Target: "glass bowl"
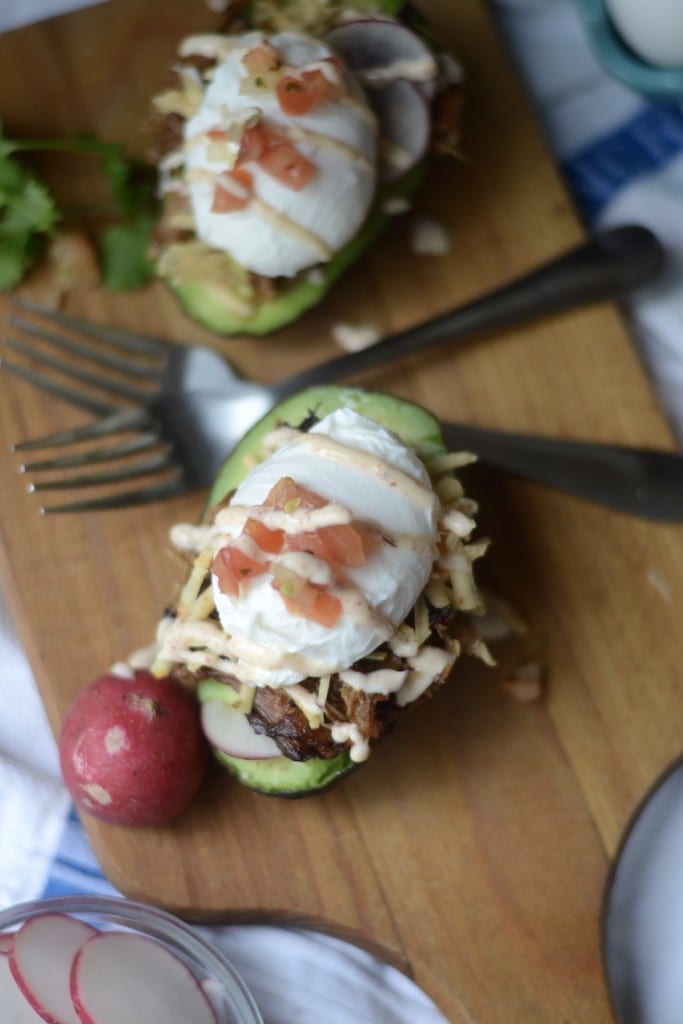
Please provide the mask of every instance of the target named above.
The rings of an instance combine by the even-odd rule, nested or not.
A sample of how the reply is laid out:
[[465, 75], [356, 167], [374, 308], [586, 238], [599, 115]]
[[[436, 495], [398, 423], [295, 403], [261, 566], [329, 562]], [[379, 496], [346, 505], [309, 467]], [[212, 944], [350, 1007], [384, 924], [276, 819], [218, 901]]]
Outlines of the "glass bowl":
[[182, 960], [195, 977], [214, 1007], [218, 1024], [263, 1024], [263, 1020], [251, 994], [233, 966], [221, 952], [195, 933], [190, 927], [169, 913], [122, 897], [86, 896], [57, 897], [18, 904], [0, 913], [0, 932], [12, 932], [28, 919], [44, 913], [63, 913], [84, 921], [102, 931], [108, 930], [131, 931], [157, 940]]

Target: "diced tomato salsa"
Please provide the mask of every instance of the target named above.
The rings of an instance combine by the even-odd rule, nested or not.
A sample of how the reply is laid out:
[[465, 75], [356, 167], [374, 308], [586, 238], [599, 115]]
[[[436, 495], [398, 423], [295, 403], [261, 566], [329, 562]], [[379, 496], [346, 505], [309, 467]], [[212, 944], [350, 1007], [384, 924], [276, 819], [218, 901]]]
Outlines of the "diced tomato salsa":
[[341, 601], [333, 594], [290, 571], [284, 581], [277, 575], [272, 582], [273, 588], [279, 592], [289, 612], [317, 622], [326, 627], [331, 627], [336, 623], [341, 615], [342, 609]]
[[255, 162], [266, 172], [288, 188], [298, 191], [306, 186], [315, 172], [315, 164], [301, 153], [282, 136], [259, 121], [254, 125], [245, 127], [242, 135], [237, 163], [239, 165], [251, 161]]
[[[283, 552], [309, 552], [324, 561], [335, 571], [363, 566], [366, 560], [366, 532], [361, 524], [341, 524], [321, 527], [315, 530], [289, 533], [282, 529], [273, 529], [253, 517], [247, 519], [243, 531], [263, 554], [263, 559], [249, 556], [234, 543], [223, 547], [215, 557], [212, 570], [217, 577], [221, 591], [231, 596], [239, 596], [241, 584], [267, 572], [273, 575], [271, 584], [280, 594], [289, 611], [327, 626], [333, 625], [341, 615], [342, 606], [338, 597], [326, 588], [299, 575], [290, 568], [273, 561], [273, 557]], [[286, 512], [321, 508], [329, 503], [325, 498], [295, 482], [291, 477], [281, 478], [271, 489], [263, 506]]]
[[271, 554], [279, 553], [282, 549], [284, 542], [284, 531], [280, 530], [272, 530], [257, 520], [248, 518], [243, 531], [248, 534], [262, 550]]
[[247, 169], [238, 167], [230, 171], [223, 172], [215, 183], [211, 211], [219, 213], [224, 213], [244, 209], [248, 204], [253, 192], [253, 178]]
[[231, 596], [238, 596], [240, 591], [240, 584], [256, 576], [261, 575], [268, 571], [268, 564], [251, 558], [237, 547], [228, 545], [219, 550], [213, 561], [212, 571], [217, 577], [220, 590]]
[[242, 133], [238, 158], [238, 164], [247, 161], [258, 161], [263, 154], [274, 137], [274, 133], [270, 132], [260, 119], [255, 124], [246, 126]]
[[338, 98], [344, 93], [344, 86], [329, 79], [320, 68], [307, 71], [303, 70], [297, 73], [284, 75], [279, 80], [276, 87], [276, 93], [279, 105], [284, 113], [290, 116], [300, 116], [308, 112], [324, 102]]

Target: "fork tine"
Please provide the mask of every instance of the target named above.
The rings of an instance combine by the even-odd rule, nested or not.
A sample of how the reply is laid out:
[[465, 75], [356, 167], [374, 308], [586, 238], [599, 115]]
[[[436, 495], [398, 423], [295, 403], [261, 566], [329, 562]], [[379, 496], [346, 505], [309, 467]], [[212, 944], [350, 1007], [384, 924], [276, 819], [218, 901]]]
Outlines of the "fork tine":
[[124, 467], [114, 470], [77, 476], [63, 477], [57, 480], [41, 481], [29, 484], [26, 489], [31, 493], [40, 491], [82, 488], [120, 482], [139, 478], [163, 470], [177, 468], [178, 464], [172, 454], [167, 451], [139, 463], [131, 467]]
[[158, 434], [149, 432], [137, 435], [125, 442], [101, 447], [84, 452], [79, 452], [48, 459], [39, 460], [19, 465], [19, 473], [25, 473], [89, 465], [143, 453], [159, 446], [160, 440]]
[[144, 380], [158, 380], [164, 363], [160, 366], [144, 365], [101, 350], [101, 349], [36, 325], [21, 317], [11, 315], [5, 320], [8, 325], [28, 335], [46, 342], [64, 351], [87, 360], [103, 367], [134, 376]]
[[42, 306], [38, 303], [20, 296], [13, 296], [12, 303], [18, 307], [41, 316], [60, 325], [69, 327], [83, 333], [87, 336], [92, 336], [118, 347], [122, 350], [137, 353], [145, 353], [149, 355], [167, 354], [174, 346], [172, 342], [122, 329], [95, 324], [88, 320], [62, 311], [54, 310]]
[[121, 409], [110, 414], [97, 418], [82, 426], [19, 442], [12, 445], [12, 451], [25, 451], [76, 443], [110, 435], [128, 430], [143, 429], [149, 428], [153, 423], [152, 418], [146, 409]]
[[47, 515], [67, 513], [78, 513], [94, 511], [102, 511], [138, 507], [142, 505], [180, 496], [188, 492], [188, 486], [184, 476], [181, 472], [178, 476], [163, 483], [140, 489], [120, 492], [99, 498], [40, 507], [40, 513]]
[[105, 391], [132, 402], [143, 403], [150, 398], [150, 392], [143, 389], [133, 387], [109, 377], [98, 375], [58, 358], [36, 350], [12, 338], [4, 338], [5, 344], [15, 351], [34, 359], [74, 380]]
[[0, 367], [31, 384], [35, 387], [58, 398], [75, 407], [80, 408], [100, 416], [106, 415], [116, 410], [117, 406], [112, 403], [107, 403], [93, 398], [84, 392], [72, 389], [58, 383], [44, 375], [8, 361], [4, 358], [0, 358]]

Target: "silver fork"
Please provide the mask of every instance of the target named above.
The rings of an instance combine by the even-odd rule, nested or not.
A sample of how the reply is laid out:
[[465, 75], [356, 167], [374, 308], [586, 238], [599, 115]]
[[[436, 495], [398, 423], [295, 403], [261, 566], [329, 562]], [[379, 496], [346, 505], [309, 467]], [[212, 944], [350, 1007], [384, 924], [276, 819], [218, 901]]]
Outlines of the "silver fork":
[[[467, 341], [473, 334], [590, 303], [616, 297], [653, 279], [663, 267], [664, 253], [658, 239], [645, 227], [630, 225], [607, 230], [506, 285], [470, 302], [384, 339], [366, 349], [338, 357], [261, 390], [271, 403], [307, 385], [342, 379], [367, 370], [404, 355], [444, 342]], [[40, 360], [44, 366], [113, 395], [119, 400], [115, 403], [60, 385], [52, 378], [4, 358], [1, 362], [5, 369], [63, 400], [98, 415], [106, 415], [123, 402], [143, 404], [164, 393], [217, 388], [238, 396], [248, 391], [253, 398], [258, 386], [241, 380], [221, 356], [209, 347], [183, 345], [92, 323], [70, 315], [48, 311], [27, 300], [15, 296], [14, 304], [105, 344], [109, 349], [84, 344], [16, 317], [9, 317], [10, 325], [48, 345], [133, 380], [125, 383], [110, 374], [95, 374], [9, 337], [4, 342], [16, 351]]]
[[90, 390], [80, 391], [62, 384], [55, 378], [4, 358], [0, 362], [4, 369], [72, 405], [99, 416], [107, 415], [120, 407], [122, 403], [144, 405], [160, 394], [213, 388], [230, 389], [238, 380], [233, 370], [219, 353], [205, 346], [179, 344], [95, 323], [67, 313], [48, 309], [25, 298], [14, 296], [11, 301], [16, 308], [38, 315], [52, 324], [80, 335], [81, 340], [49, 327], [43, 327], [12, 313], [7, 319], [8, 326], [47, 346], [103, 369], [105, 373], [96, 373], [81, 364], [62, 359], [14, 337], [4, 337], [5, 345], [21, 355], [39, 361], [44, 366], [77, 382], [115, 396], [114, 402], [93, 396]]
[[[441, 423], [444, 440], [451, 449], [473, 451], [482, 463], [622, 512], [662, 522], [683, 522], [683, 455], [655, 449], [591, 443], [504, 432], [455, 423]], [[236, 401], [228, 395], [194, 391], [162, 396], [145, 408], [125, 411], [85, 427], [50, 436], [51, 445], [70, 444], [120, 430], [134, 431], [132, 443], [141, 438], [146, 449], [146, 431], [152, 424], [171, 447], [171, 455], [167, 450], [136, 464], [134, 468], [70, 476], [31, 485], [32, 490], [49, 490], [117, 483], [172, 470], [172, 476], [140, 489], [113, 492], [99, 498], [41, 507], [43, 513], [78, 512], [129, 507], [177, 496], [211, 484], [227, 455], [241, 435], [232, 425]], [[111, 444], [104, 449], [25, 464], [25, 472], [69, 469], [133, 453], [133, 448], [115, 451]], [[25, 451], [44, 442], [26, 441], [14, 447]], [[253, 423], [252, 408], [243, 422]]]
[[[655, 237], [644, 228], [630, 226], [608, 231], [514, 282], [476, 301], [390, 337], [368, 349], [340, 357], [269, 386], [244, 382], [213, 350], [178, 345], [93, 325], [62, 314], [50, 314], [51, 318], [106, 343], [106, 351], [13, 318], [14, 326], [69, 354], [98, 364], [108, 372], [99, 375], [63, 360], [40, 353], [43, 364], [89, 386], [112, 392], [119, 402], [104, 401], [85, 391], [59, 384], [51, 377], [4, 359], [3, 367], [38, 387], [98, 415], [96, 420], [75, 430], [16, 444], [16, 451], [81, 442], [125, 431], [134, 433], [122, 443], [26, 464], [23, 471], [61, 470], [153, 452], [145, 461], [87, 475], [66, 476], [31, 485], [36, 490], [92, 486], [166, 473], [164, 480], [140, 490], [50, 507], [44, 511], [70, 511], [117, 507], [157, 500], [207, 485], [216, 469], [248, 427], [279, 399], [312, 384], [333, 381], [447, 339], [466, 340], [473, 332], [615, 296], [652, 278], [662, 266], [663, 253]], [[12, 347], [26, 354], [37, 355], [33, 348], [12, 340]], [[198, 399], [197, 393], [208, 388], [222, 392]], [[124, 373], [136, 382], [120, 380]], [[517, 457], [515, 472], [523, 472]], [[159, 443], [164, 441], [166, 450], [159, 453]], [[23, 301], [24, 308], [37, 309]]]
[[[204, 346], [179, 344], [94, 323], [62, 312], [51, 311], [18, 296], [13, 299], [15, 305], [92, 340], [90, 344], [10, 315], [8, 325], [50, 347], [108, 371], [99, 374], [8, 336], [4, 343], [20, 354], [41, 362], [43, 366], [87, 386], [85, 392], [59, 383], [55, 378], [5, 358], [0, 361], [4, 369], [70, 404], [102, 417], [126, 405], [144, 405], [161, 395], [193, 390], [219, 390], [238, 400], [265, 407], [305, 387], [347, 378], [406, 355], [445, 342], [467, 342], [478, 332], [499, 328], [589, 303], [614, 298], [653, 279], [663, 267], [664, 253], [656, 237], [642, 226], [625, 226], [604, 231], [508, 284], [469, 303], [390, 336], [365, 349], [340, 356], [268, 386], [242, 380], [217, 352]], [[115, 402], [91, 395], [92, 387], [115, 397]]]

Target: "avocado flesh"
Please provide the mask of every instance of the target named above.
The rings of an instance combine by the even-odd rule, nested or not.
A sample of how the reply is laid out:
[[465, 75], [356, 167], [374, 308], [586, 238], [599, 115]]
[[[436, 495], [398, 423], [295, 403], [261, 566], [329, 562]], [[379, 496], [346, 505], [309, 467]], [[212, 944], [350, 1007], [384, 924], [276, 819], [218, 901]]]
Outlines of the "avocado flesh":
[[233, 757], [217, 749], [214, 753], [217, 760], [246, 787], [265, 795], [293, 798], [307, 796], [324, 791], [355, 769], [356, 765], [350, 758], [347, 752], [331, 759], [312, 758], [301, 762], [293, 761], [283, 756], [261, 760], [248, 760]]
[[[296, 797], [324, 791], [357, 766], [346, 751], [331, 759], [314, 758], [301, 762], [295, 762], [284, 756], [265, 759], [247, 759], [235, 757], [220, 749], [213, 748], [214, 755], [219, 763], [226, 768], [245, 786], [261, 793], [286, 797]], [[197, 696], [200, 702], [219, 699], [234, 707], [239, 701], [239, 694], [231, 685], [209, 678], [200, 681], [197, 690]]]
[[339, 408], [348, 408], [383, 425], [398, 435], [404, 443], [412, 447], [423, 461], [445, 450], [439, 424], [433, 415], [417, 404], [391, 395], [348, 386], [331, 385], [311, 387], [284, 400], [275, 406], [251, 428], [235, 447], [217, 475], [209, 496], [208, 507], [223, 501], [230, 492], [237, 488], [254, 464], [254, 459], [261, 461], [266, 454], [262, 447], [263, 438], [278, 425], [300, 426], [313, 414], [320, 419]]
[[[424, 460], [446, 451], [438, 422], [433, 415], [419, 405], [391, 395], [346, 386], [322, 386], [309, 388], [281, 402], [252, 427], [233, 451], [220, 470], [210, 494], [207, 509], [224, 500], [244, 479], [256, 461], [262, 460], [266, 454], [261, 443], [268, 432], [280, 425], [300, 426], [314, 414], [320, 419], [337, 409], [349, 408], [376, 421], [394, 432]], [[266, 794], [291, 797], [309, 795], [326, 789], [357, 766], [346, 752], [333, 759], [314, 758], [303, 762], [295, 762], [285, 757], [260, 760], [250, 760], [233, 757], [220, 750], [214, 750], [215, 757], [247, 787]], [[199, 701], [219, 697], [235, 704], [236, 690], [218, 680], [203, 680], [198, 687]]]
[[389, 198], [408, 198], [415, 191], [422, 176], [423, 165], [418, 165], [399, 180], [380, 190], [370, 213], [361, 231], [352, 239], [326, 264], [317, 266], [315, 280], [310, 280], [310, 272], [304, 271], [290, 282], [279, 284], [277, 293], [273, 298], [262, 301], [249, 318], [235, 316], [230, 298], [219, 284], [198, 280], [177, 283], [166, 279], [168, 285], [189, 317], [214, 333], [224, 335], [246, 334], [265, 335], [280, 329], [320, 302], [335, 282], [379, 236], [393, 216], [386, 212], [384, 205]]

